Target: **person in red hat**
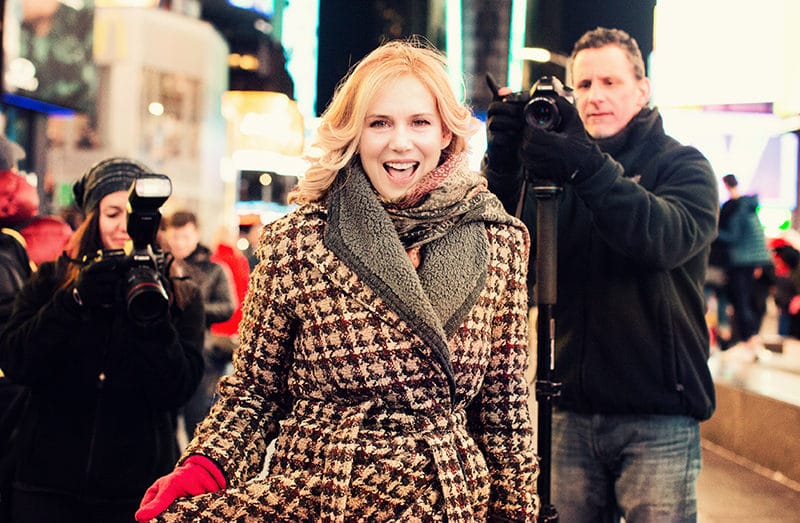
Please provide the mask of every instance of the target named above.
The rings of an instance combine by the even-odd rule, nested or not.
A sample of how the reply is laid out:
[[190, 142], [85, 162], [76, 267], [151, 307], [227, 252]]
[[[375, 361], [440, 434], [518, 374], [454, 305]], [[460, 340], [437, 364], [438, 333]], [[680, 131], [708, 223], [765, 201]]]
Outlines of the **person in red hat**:
[[73, 232], [71, 227], [59, 216], [39, 214], [40, 200], [37, 188], [29, 182], [25, 176], [18, 172], [18, 161], [25, 158], [25, 153], [21, 146], [0, 134], [0, 226], [11, 229], [19, 233], [24, 241], [28, 257], [36, 265], [56, 259], [62, 252]]
[[25, 157], [25, 151], [18, 145], [0, 133], [0, 261], [2, 265], [0, 275], [0, 329], [10, 314], [15, 296], [35, 267], [31, 262], [25, 239], [19, 232], [20, 226], [25, 224], [38, 213], [39, 199], [36, 189], [17, 171], [18, 160]]

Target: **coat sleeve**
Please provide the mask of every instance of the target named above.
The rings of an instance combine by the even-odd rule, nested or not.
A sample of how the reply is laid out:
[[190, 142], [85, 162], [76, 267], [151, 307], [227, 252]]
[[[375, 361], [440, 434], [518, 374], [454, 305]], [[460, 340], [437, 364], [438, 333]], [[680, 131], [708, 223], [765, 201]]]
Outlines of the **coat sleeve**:
[[74, 350], [104, 355], [100, 363], [117, 390], [132, 390], [156, 409], [171, 410], [185, 403], [199, 384], [203, 368], [201, 353], [204, 333], [202, 301], [200, 295], [180, 313], [144, 327], [134, 325], [124, 312], [99, 316], [76, 305], [68, 289], [59, 288], [54, 265], [48, 262], [40, 268], [21, 291], [17, 299], [15, 310], [0, 338], [0, 364], [7, 375], [17, 383], [32, 386], [46, 385], [58, 376], [75, 368], [71, 361], [79, 356]]
[[282, 242], [281, 238], [265, 238], [261, 243], [259, 254], [261, 261], [252, 272], [249, 288], [243, 304], [239, 347], [233, 357], [233, 373], [222, 378], [219, 385], [219, 396], [210, 413], [196, 430], [196, 435], [186, 449], [181, 461], [193, 454], [201, 454], [215, 461], [224, 473], [230, 487], [239, 486], [261, 472], [268, 445], [277, 436], [280, 420], [285, 418], [291, 407], [291, 397], [288, 390], [288, 374], [292, 359], [292, 344], [294, 336], [292, 317], [284, 308], [283, 303], [287, 289], [280, 284], [286, 280], [288, 258], [278, 245]]
[[574, 190], [592, 213], [593, 225], [609, 247], [627, 258], [636, 260], [643, 265], [662, 270], [669, 270], [682, 265], [709, 246], [716, 236], [719, 210], [717, 185], [711, 165], [699, 151], [692, 147], [670, 144], [653, 162], [655, 166], [643, 176], [656, 176], [657, 180], [649, 182], [654, 189], [648, 190], [634, 177], [626, 177], [623, 165], [608, 157], [599, 172], [574, 185]]
[[536, 490], [536, 479], [538, 475], [538, 460], [535, 454], [534, 430], [528, 406], [529, 395], [526, 373], [528, 362], [528, 320], [526, 278], [529, 244], [527, 232], [523, 229], [509, 228], [512, 237], [496, 237], [495, 252], [506, 253], [507, 259], [500, 259], [497, 266], [503, 268], [502, 278], [508, 283], [499, 298], [498, 306], [492, 321], [492, 352], [481, 391], [469, 408], [470, 429], [485, 454], [491, 480], [490, 521], [534, 521], [539, 509], [539, 500]]
[[487, 180], [489, 190], [498, 197], [508, 213], [516, 216], [520, 203], [521, 193], [525, 191], [527, 186], [525, 182], [523, 170], [519, 169], [508, 171], [500, 171], [489, 168], [486, 154], [485, 153], [481, 166], [481, 171], [483, 175]]
[[16, 382], [25, 385], [35, 385], [48, 382], [59, 369], [67, 367], [66, 363], [71, 354], [64, 350], [64, 341], [74, 334], [77, 325], [82, 319], [68, 292], [57, 287], [54, 263], [45, 263], [31, 277], [16, 296], [14, 311], [0, 334], [0, 366], [7, 375]]

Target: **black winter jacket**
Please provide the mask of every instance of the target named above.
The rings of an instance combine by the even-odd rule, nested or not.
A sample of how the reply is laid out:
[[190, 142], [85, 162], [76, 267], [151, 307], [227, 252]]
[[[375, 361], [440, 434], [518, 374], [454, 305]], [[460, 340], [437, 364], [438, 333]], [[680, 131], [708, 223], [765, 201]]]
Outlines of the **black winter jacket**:
[[235, 295], [233, 291], [233, 285], [225, 267], [211, 260], [211, 251], [203, 245], [199, 245], [184, 261], [186, 271], [192, 279], [200, 288], [204, 303], [205, 317], [207, 329], [214, 323], [228, 320], [232, 316], [236, 306]]
[[196, 287], [191, 285], [191, 298], [182, 310], [173, 304], [170, 313], [171, 318], [147, 328], [140, 328], [130, 322], [124, 312], [88, 312], [77, 307], [69, 291], [58, 288], [57, 263], [43, 263], [22, 290], [15, 304], [14, 312], [0, 336], [0, 366], [9, 378], [31, 390], [30, 403], [22, 419], [18, 468], [14, 482], [17, 488], [63, 494], [96, 501], [137, 501], [157, 478], [171, 471], [178, 457], [175, 429], [175, 412], [194, 392], [202, 376], [203, 364], [201, 353], [204, 333], [202, 301]]
[[726, 201], [720, 211], [720, 215], [717, 240], [725, 245], [727, 253], [727, 267], [757, 267], [772, 264], [772, 258], [767, 248], [764, 230], [757, 213], [759, 203], [757, 195], [747, 195]]
[[[711, 165], [696, 148], [684, 146], [665, 134], [658, 110], [645, 108], [615, 137], [597, 141], [607, 157], [601, 169], [579, 183], [566, 185], [558, 199], [557, 276], [557, 298], [555, 308], [555, 379], [564, 385], [555, 406], [580, 413], [689, 415], [701, 421], [710, 417], [715, 409], [714, 387], [708, 366], [709, 346], [703, 290], [710, 245], [716, 235], [719, 206], [717, 184]], [[522, 175], [486, 171], [490, 188], [501, 197], [507, 210], [513, 213]], [[536, 197], [529, 188], [521, 215], [533, 237], [531, 260], [536, 259]]]

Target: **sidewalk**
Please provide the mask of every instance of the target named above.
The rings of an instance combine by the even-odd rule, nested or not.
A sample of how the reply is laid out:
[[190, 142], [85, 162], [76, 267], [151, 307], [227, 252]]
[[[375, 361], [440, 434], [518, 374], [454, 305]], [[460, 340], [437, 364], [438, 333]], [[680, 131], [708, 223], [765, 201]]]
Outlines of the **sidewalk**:
[[777, 312], [771, 299], [761, 332], [765, 344], [776, 353], [763, 355], [757, 363], [727, 362], [718, 351], [709, 360], [717, 391], [717, 413], [701, 426], [703, 437], [703, 465], [698, 481], [698, 523], [742, 523], [800, 522], [800, 482], [795, 465], [800, 463], [797, 441], [800, 435], [800, 341], [777, 337]]
[[[769, 472], [705, 440], [703, 444], [703, 465], [698, 481], [698, 523], [735, 523], [739, 522], [758, 523], [781, 523], [800, 522], [800, 485], [777, 476], [778, 479], [772, 479]], [[798, 456], [787, 456], [787, 459], [798, 459]]]

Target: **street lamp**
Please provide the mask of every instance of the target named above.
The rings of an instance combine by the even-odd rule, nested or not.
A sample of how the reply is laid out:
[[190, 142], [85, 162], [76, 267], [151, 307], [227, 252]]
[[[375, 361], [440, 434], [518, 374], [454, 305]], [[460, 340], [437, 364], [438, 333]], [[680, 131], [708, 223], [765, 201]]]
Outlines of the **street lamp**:
[[519, 61], [532, 61], [545, 64], [551, 63], [564, 69], [564, 85], [571, 85], [571, 77], [568, 65], [570, 57], [566, 55], [543, 48], [537, 47], [523, 47], [517, 49], [514, 54], [514, 58]]
[[565, 68], [566, 69], [569, 58], [568, 56], [543, 48], [535, 47], [522, 47], [516, 54], [516, 58], [520, 60], [528, 60], [542, 63], [546, 63], [550, 62]]

